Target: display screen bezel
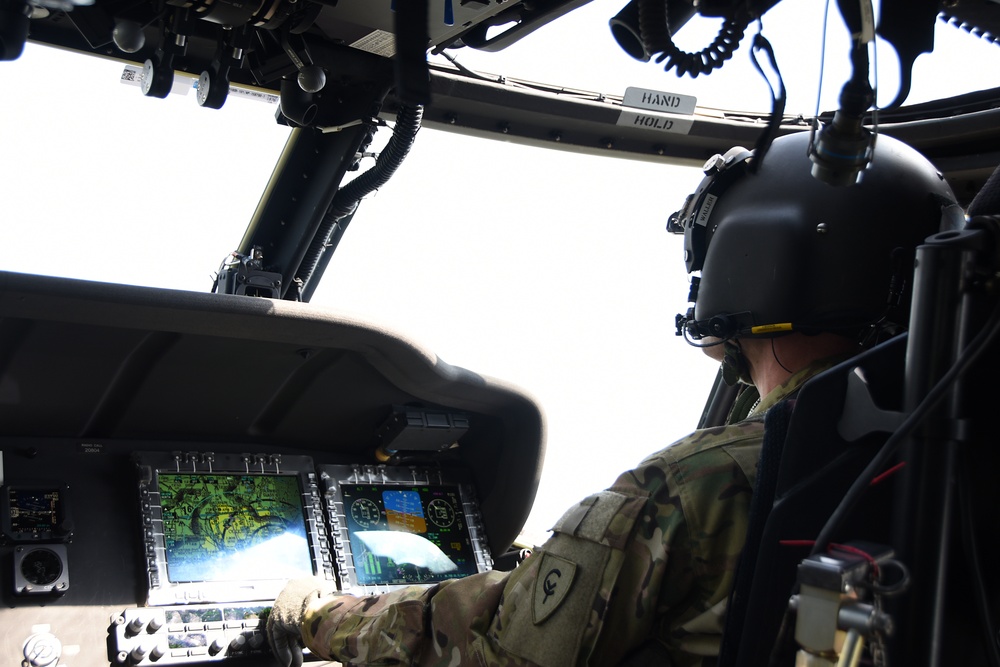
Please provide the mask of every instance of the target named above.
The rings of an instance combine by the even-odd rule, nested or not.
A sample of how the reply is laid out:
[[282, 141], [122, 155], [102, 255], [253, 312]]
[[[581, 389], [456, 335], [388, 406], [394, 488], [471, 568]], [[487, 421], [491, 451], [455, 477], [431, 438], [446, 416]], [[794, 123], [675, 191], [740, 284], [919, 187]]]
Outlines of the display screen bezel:
[[[463, 470], [390, 466], [354, 466], [320, 465], [317, 470], [328, 516], [340, 587], [345, 592], [364, 594], [389, 591], [407, 586], [432, 584], [490, 570], [493, 565], [473, 487]], [[421, 536], [429, 545], [422, 552], [441, 550], [437, 555], [456, 559], [456, 569], [435, 568], [425, 560], [418, 566], [393, 562], [391, 557], [376, 555], [382, 575], [373, 574], [370, 567], [359, 567], [359, 560], [372, 558], [372, 552], [357, 533], [361, 527], [351, 511], [351, 503], [360, 499], [369, 507], [368, 516], [378, 516], [379, 527], [387, 532], [397, 531]], [[419, 527], [412, 531], [403, 529], [408, 519], [397, 518], [394, 523], [390, 521], [385, 502], [378, 497], [382, 492], [409, 498], [408, 502], [421, 497]], [[445, 500], [455, 515], [446, 539], [460, 541], [461, 546], [453, 548], [436, 542], [443, 538], [432, 524], [427, 503], [436, 498]]]
[[[139, 487], [147, 570], [147, 605], [274, 600], [290, 578], [316, 575], [333, 580], [334, 574], [313, 463], [310, 457], [242, 454], [224, 455], [189, 455], [145, 452], [134, 455], [139, 471]], [[245, 485], [247, 490], [285, 487], [286, 492], [282, 504], [293, 503], [284, 511], [283, 522], [292, 521], [293, 529], [287, 532], [292, 548], [289, 567], [248, 567], [240, 573], [226, 575], [223, 568], [215, 570], [205, 565], [206, 576], [192, 577], [194, 561], [200, 557], [187, 547], [180, 549], [177, 544], [181, 521], [177, 518], [171, 489], [175, 483], [183, 483], [185, 489], [197, 489], [200, 479], [207, 489], [224, 483], [226, 493], [235, 493], [234, 486]], [[206, 527], [206, 564], [211, 558], [220, 561], [218, 551], [225, 557], [237, 558], [240, 551], [238, 541], [218, 535], [210, 536]], [[247, 514], [230, 509], [230, 524]], [[275, 487], [269, 484], [275, 480], [282, 480]], [[254, 562], [260, 562], [261, 555], [256, 553]], [[254, 548], [267, 548], [258, 542]], [[183, 521], [192, 521], [189, 513]], [[276, 537], [272, 528], [269, 536]]]

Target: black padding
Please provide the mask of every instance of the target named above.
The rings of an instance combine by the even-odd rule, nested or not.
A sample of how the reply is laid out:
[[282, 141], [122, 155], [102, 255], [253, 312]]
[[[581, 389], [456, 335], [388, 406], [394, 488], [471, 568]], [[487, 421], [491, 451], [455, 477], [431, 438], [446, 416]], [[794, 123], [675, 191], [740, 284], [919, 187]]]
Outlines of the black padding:
[[[810, 553], [808, 542], [815, 539], [845, 493], [889, 435], [875, 432], [855, 442], [846, 442], [838, 435], [837, 426], [843, 411], [848, 375], [861, 366], [876, 405], [885, 410], [901, 409], [906, 343], [905, 334], [880, 345], [813, 378], [802, 387], [794, 400], [771, 409], [765, 419], [765, 434], [745, 551], [738, 569], [719, 661], [720, 666], [744, 665], [753, 666], [767, 665], [795, 586], [798, 563]], [[890, 536], [882, 518], [888, 516], [892, 479], [871, 488], [844, 531], [834, 537], [834, 542], [860, 540], [889, 544]], [[882, 512], [864, 511], [874, 506], [887, 508]], [[782, 541], [797, 541], [801, 546], [789, 546]]]
[[753, 573], [756, 567], [763, 530], [773, 502], [782, 455], [795, 400], [791, 398], [779, 403], [768, 410], [765, 416], [765, 433], [750, 510], [748, 532], [737, 571], [735, 585], [729, 601], [726, 629], [720, 651], [720, 664], [728, 664], [738, 647], [744, 624], [748, 601], [753, 581]]
[[1000, 166], [991, 175], [987, 181], [973, 199], [968, 208], [969, 217], [985, 215], [1000, 215]]

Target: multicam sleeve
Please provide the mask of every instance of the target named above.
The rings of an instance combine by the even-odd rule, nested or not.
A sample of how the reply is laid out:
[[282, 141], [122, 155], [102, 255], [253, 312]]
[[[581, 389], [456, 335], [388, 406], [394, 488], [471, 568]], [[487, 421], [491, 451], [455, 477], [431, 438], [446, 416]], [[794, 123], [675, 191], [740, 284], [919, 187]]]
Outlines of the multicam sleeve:
[[307, 648], [317, 656], [351, 665], [426, 665], [477, 664], [481, 640], [500, 602], [504, 584], [510, 573], [494, 571], [445, 582], [431, 587], [414, 586], [381, 595], [360, 597], [341, 595], [319, 601], [306, 610], [302, 626], [302, 637]]
[[[576, 563], [580, 586], [586, 591], [588, 575], [580, 570], [596, 571], [601, 583], [588, 593], [592, 605], [575, 645], [564, 640], [560, 647], [567, 657], [545, 661], [545, 665], [618, 664], [630, 653], [648, 648], [652, 641], [659, 644], [675, 666], [700, 665], [704, 656], [717, 654], [725, 606], [746, 532], [746, 521], [763, 424], [746, 422], [697, 432], [646, 459], [640, 466], [621, 475], [578, 525], [576, 519], [589, 499], [567, 514], [554, 529], [553, 537], [546, 546], [568, 561]], [[603, 559], [588, 563], [588, 540], [595, 539], [606, 548]], [[605, 525], [601, 519], [600, 504], [615, 497], [620, 504]], [[541, 561], [535, 587], [537, 600], [538, 580], [543, 588], [548, 569]], [[551, 617], [570, 612], [561, 609]], [[592, 528], [604, 525], [603, 533]]]
[[744, 468], [754, 452], [740, 453], [744, 443], [759, 441], [759, 434], [736, 425], [712, 432], [699, 432], [646, 460], [641, 466], [620, 476], [613, 486], [572, 506], [554, 526], [552, 537], [512, 572], [488, 572], [426, 588], [412, 587], [381, 596], [326, 598], [307, 609], [301, 633], [308, 648], [319, 656], [348, 664], [465, 665], [569, 667], [584, 664], [618, 664], [627, 653], [655, 638], [671, 650], [700, 652], [701, 622], [725, 601], [745, 530], [740, 518], [751, 489]]
[[667, 471], [668, 484], [661, 500], [667, 499], [683, 512], [684, 526], [672, 542], [664, 545], [667, 557], [657, 600], [659, 619], [656, 635], [667, 647], [676, 666], [701, 665], [704, 657], [717, 655], [725, 618], [725, 610], [746, 536], [750, 505], [763, 431], [762, 422], [751, 421], [698, 432], [675, 448], [669, 448], [646, 462]]
[[[648, 554], [626, 558], [626, 547], [637, 523], [656, 521], [649, 516], [649, 491], [638, 487], [634, 475], [623, 475], [619, 484], [576, 505], [568, 511], [553, 529], [555, 535], [512, 572], [487, 572], [427, 588], [411, 587], [379, 596], [338, 596], [317, 601], [306, 610], [302, 626], [303, 642], [315, 655], [350, 665], [495, 665], [505, 667], [564, 667], [586, 661], [602, 631], [611, 597], [620, 576], [639, 582], [652, 576], [653, 560]], [[654, 596], [647, 598], [638, 582], [629, 593], [646, 611], [627, 624], [630, 636], [642, 637], [652, 624]]]
[[553, 528], [553, 536], [517, 568], [505, 587], [502, 604], [490, 628], [487, 647], [493, 647], [504, 656], [516, 656], [526, 663], [555, 667], [566, 667], [587, 662], [607, 615], [608, 605], [626, 562], [624, 547], [648, 502], [648, 495], [629, 486], [616, 486], [587, 498], [566, 513]]

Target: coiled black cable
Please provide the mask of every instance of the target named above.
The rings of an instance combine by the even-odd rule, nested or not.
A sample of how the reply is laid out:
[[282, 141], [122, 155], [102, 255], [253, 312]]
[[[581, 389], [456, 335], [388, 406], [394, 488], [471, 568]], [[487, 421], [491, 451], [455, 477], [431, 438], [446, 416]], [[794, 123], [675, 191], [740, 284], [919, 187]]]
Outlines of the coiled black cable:
[[646, 54], [661, 54], [654, 59], [658, 64], [666, 60], [665, 71], [675, 69], [678, 77], [688, 74], [693, 78], [720, 68], [736, 51], [752, 18], [743, 11], [725, 20], [717, 36], [709, 46], [696, 53], [685, 52], [674, 44], [670, 26], [666, 0], [640, 0], [638, 9], [639, 17], [639, 30]]
[[391, 177], [409, 152], [422, 122], [423, 106], [413, 106], [401, 105], [391, 137], [372, 168], [352, 180], [337, 191], [321, 222], [320, 228], [308, 248], [302, 261], [297, 277], [300, 299], [304, 287], [317, 267], [324, 252], [335, 248], [347, 225], [343, 220], [353, 213], [364, 196], [384, 185]]
[[364, 196], [384, 185], [394, 173], [409, 152], [421, 124], [423, 110], [423, 106], [400, 106], [392, 136], [378, 157], [374, 166], [338, 190], [324, 218], [324, 222], [331, 219], [338, 220], [352, 212]]

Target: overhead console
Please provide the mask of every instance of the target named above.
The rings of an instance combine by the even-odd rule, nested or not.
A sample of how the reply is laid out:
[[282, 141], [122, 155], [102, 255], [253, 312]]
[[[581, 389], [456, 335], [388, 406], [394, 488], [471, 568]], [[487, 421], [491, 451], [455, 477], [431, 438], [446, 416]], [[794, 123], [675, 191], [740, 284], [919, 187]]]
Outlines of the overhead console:
[[317, 575], [346, 592], [361, 594], [434, 583], [492, 569], [514, 540], [531, 508], [542, 459], [542, 418], [536, 405], [522, 391], [445, 363], [390, 331], [304, 304], [256, 298], [182, 292], [0, 273], [0, 620], [0, 661], [32, 667], [229, 663], [272, 665], [261, 629], [262, 616], [288, 579]]
[[197, 89], [197, 104], [216, 109], [223, 107], [232, 85], [285, 95], [288, 81], [298, 95], [329, 92], [349, 70], [342, 61], [353, 53], [371, 56], [367, 70], [356, 74], [359, 81], [380, 80], [378, 60], [422, 56], [426, 50], [467, 47], [490, 51], [499, 51], [590, 0], [433, 0], [403, 3], [362, 0], [264, 0], [248, 3], [231, 0], [136, 0], [8, 0], [0, 6], [0, 61], [19, 59], [27, 40], [135, 63], [139, 68], [139, 86], [145, 96], [165, 98], [175, 84]]

